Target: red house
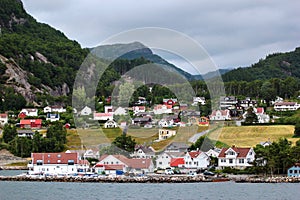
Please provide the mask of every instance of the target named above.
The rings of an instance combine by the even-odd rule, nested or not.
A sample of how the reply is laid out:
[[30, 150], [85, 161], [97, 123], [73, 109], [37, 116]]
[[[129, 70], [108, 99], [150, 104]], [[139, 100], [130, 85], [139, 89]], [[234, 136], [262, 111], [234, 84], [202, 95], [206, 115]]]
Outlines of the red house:
[[20, 127], [23, 128], [42, 128], [42, 120], [40, 119], [22, 119], [24, 120], [20, 120]]
[[173, 106], [177, 103], [177, 99], [163, 99], [163, 104], [165, 105], [169, 105]]
[[18, 118], [23, 119], [27, 116], [24, 112], [21, 112], [18, 116]]

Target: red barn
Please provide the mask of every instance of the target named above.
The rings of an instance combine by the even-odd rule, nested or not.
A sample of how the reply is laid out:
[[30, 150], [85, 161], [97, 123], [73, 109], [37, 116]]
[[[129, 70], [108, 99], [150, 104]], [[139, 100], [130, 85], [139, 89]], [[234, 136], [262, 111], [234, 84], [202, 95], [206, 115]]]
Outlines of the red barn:
[[22, 119], [24, 120], [20, 120], [20, 127], [23, 128], [42, 128], [42, 120], [40, 119]]

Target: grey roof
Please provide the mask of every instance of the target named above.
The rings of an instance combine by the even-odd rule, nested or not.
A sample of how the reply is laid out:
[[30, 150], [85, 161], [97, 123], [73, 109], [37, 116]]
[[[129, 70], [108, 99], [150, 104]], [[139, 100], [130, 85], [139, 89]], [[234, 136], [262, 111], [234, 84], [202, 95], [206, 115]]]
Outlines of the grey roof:
[[189, 147], [186, 143], [178, 142], [173, 142], [166, 147], [167, 150], [176, 149], [188, 149]]
[[17, 130], [17, 133], [20, 134], [25, 134], [23, 133], [32, 134], [36, 133], [31, 130]]

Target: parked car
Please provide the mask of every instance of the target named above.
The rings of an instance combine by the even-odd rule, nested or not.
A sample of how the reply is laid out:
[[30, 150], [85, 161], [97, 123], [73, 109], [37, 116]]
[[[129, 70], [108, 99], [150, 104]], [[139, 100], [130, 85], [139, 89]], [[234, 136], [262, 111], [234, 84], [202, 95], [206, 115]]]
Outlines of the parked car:
[[207, 171], [207, 170], [203, 172], [204, 175], [209, 176], [214, 176], [216, 174], [210, 171]]
[[165, 172], [166, 175], [173, 175], [174, 173], [172, 169], [166, 169]]

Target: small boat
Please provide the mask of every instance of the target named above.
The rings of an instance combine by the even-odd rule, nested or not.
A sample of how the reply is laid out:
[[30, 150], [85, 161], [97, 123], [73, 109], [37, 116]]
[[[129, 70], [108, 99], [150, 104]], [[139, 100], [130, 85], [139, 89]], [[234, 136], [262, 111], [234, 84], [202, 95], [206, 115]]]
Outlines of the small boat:
[[212, 182], [226, 182], [231, 180], [228, 178], [215, 178], [217, 179], [212, 179]]

